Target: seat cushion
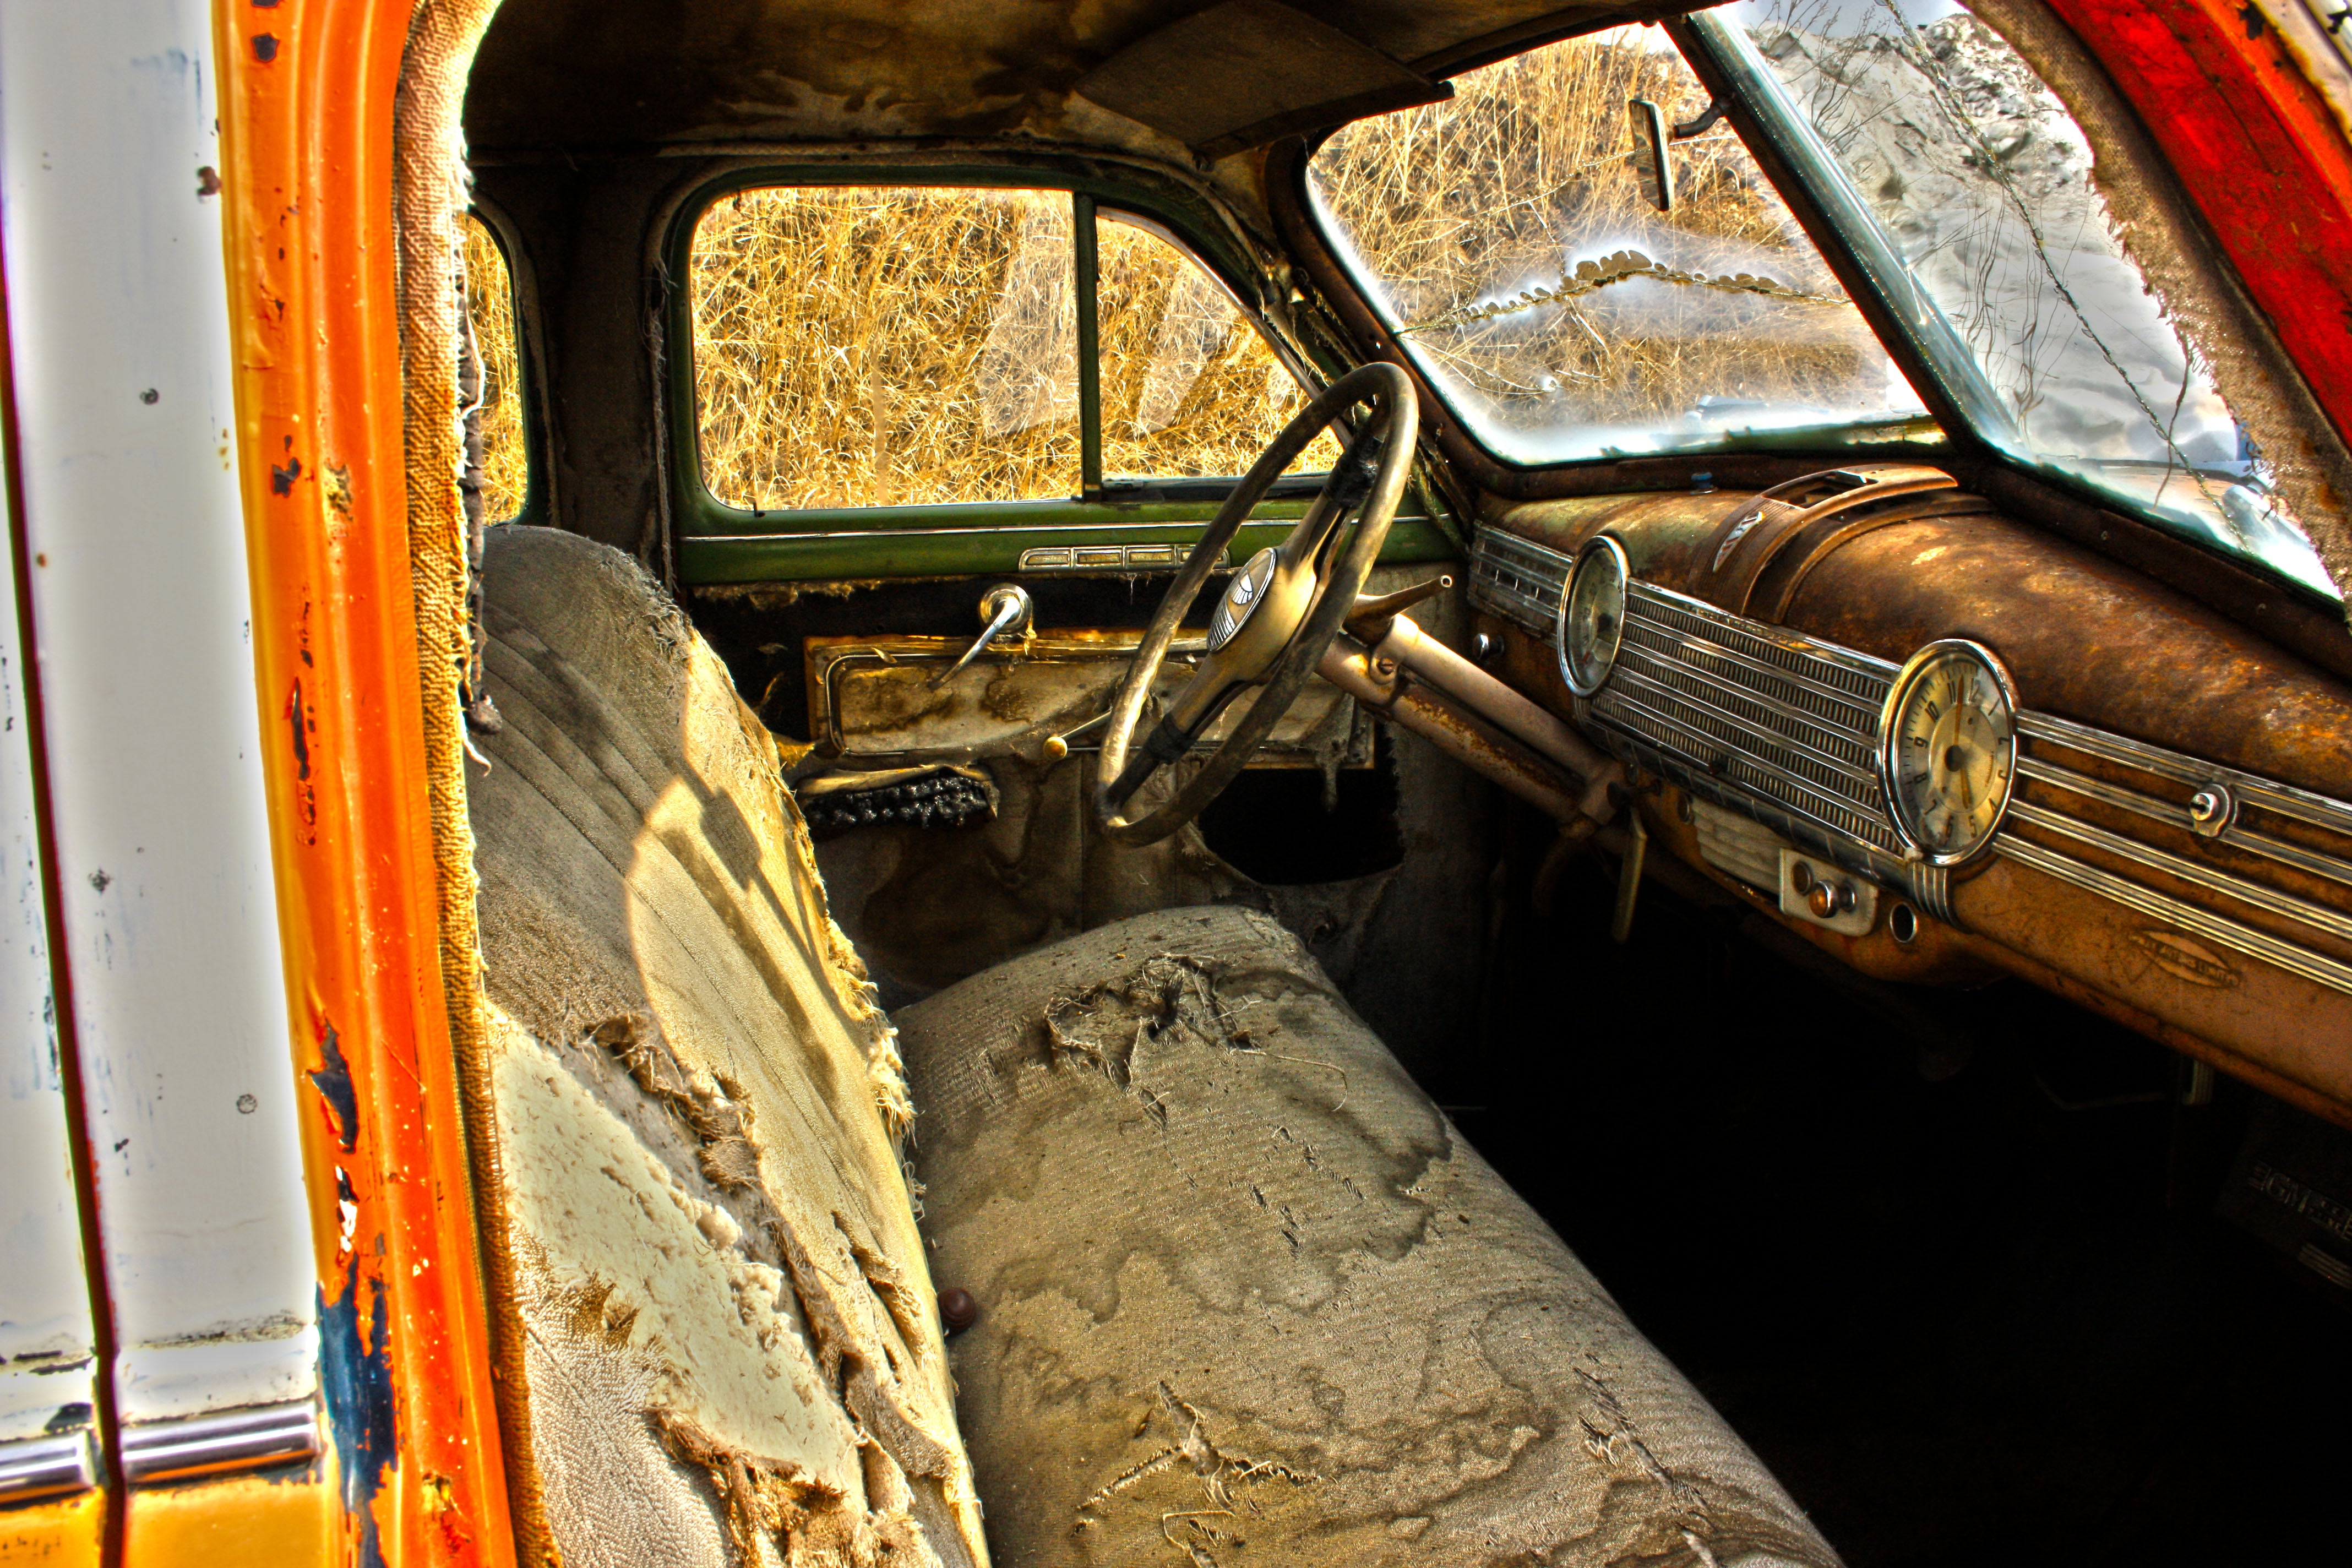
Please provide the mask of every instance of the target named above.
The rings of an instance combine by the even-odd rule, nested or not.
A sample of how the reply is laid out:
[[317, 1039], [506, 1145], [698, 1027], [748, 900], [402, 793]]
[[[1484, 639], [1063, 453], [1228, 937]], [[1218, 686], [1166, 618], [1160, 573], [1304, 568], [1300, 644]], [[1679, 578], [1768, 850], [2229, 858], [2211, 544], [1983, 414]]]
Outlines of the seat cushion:
[[1350, 1011], [1297, 940], [1269, 918], [1235, 909], [1188, 909], [1123, 921], [983, 973], [897, 1015], [918, 1119], [917, 1155], [935, 1280], [977, 1298], [980, 1318], [950, 1345], [961, 1417], [998, 1568], [1050, 1563], [1263, 1563], [1832, 1564], [1836, 1557], [1765, 1468], [1545, 1225], [1480, 1158]]
[[504, 728], [476, 738], [489, 764], [467, 770], [505, 1191], [519, 1299], [497, 1306], [522, 1319], [533, 1453], [555, 1542], [574, 1568], [720, 1568], [730, 1563], [962, 1565], [982, 1560], [978, 1510], [955, 1431], [944, 1346], [894, 1133], [905, 1109], [891, 1033], [825, 907], [801, 820], [781, 784], [772, 739], [739, 701], [724, 666], [632, 557], [551, 529], [496, 528], [486, 552], [486, 665]]

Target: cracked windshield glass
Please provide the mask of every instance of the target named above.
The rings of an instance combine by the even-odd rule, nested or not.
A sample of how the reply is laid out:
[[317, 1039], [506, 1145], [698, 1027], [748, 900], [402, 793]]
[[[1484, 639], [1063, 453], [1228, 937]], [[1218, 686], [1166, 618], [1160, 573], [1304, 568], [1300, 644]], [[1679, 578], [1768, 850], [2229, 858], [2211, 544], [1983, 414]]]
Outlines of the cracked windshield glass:
[[1632, 25], [1564, 41], [1455, 78], [1452, 100], [1359, 121], [1335, 133], [1312, 158], [1308, 186], [1323, 224], [1402, 341], [1481, 441], [1507, 460], [1532, 464], [1731, 445], [1874, 446], [1939, 439], [1920, 402], [1726, 121], [1708, 115], [1709, 96], [1660, 29]]
[[1777, 96], [1878, 235], [1933, 302], [1927, 323], [1960, 341], [1979, 381], [1954, 391], [1987, 438], [2030, 461], [2083, 480], [2178, 532], [2268, 567], [2311, 590], [2337, 596], [2304, 531], [2274, 494], [2263, 458], [2229, 411], [2207, 366], [2168, 319], [2095, 180], [2090, 145], [2067, 109], [2002, 38], [1962, 7], [1938, 0], [1751, 0], [1703, 16], [1697, 26]]

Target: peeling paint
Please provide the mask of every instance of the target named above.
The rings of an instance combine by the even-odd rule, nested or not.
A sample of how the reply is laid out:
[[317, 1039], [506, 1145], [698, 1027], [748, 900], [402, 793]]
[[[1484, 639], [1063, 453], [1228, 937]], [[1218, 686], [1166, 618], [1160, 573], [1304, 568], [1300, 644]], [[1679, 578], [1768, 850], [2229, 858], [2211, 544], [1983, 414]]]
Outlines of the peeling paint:
[[372, 1309], [363, 1325], [359, 1310], [361, 1279], [356, 1258], [348, 1265], [341, 1300], [329, 1304], [321, 1291], [317, 1313], [321, 1326], [321, 1370], [331, 1432], [342, 1478], [345, 1510], [359, 1525], [358, 1563], [364, 1568], [385, 1568], [373, 1506], [388, 1473], [397, 1466], [394, 1398], [389, 1352], [389, 1306], [383, 1279], [371, 1276], [367, 1280]]
[[332, 1113], [341, 1147], [347, 1152], [355, 1149], [359, 1128], [356, 1092], [348, 1064], [341, 1050], [337, 1033], [331, 1024], [323, 1027], [320, 1044], [321, 1067], [307, 1074]]

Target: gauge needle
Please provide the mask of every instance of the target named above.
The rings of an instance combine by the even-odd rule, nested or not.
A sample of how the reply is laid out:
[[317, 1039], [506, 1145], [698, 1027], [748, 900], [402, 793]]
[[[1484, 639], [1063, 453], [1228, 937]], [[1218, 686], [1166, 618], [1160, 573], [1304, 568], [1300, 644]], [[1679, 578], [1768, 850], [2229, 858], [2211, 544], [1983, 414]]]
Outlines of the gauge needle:
[[1954, 757], [1959, 747], [1959, 709], [1955, 705], [1936, 720], [1929, 732], [1931, 754], [1939, 772], [1948, 773], [1958, 771], [1954, 763]]

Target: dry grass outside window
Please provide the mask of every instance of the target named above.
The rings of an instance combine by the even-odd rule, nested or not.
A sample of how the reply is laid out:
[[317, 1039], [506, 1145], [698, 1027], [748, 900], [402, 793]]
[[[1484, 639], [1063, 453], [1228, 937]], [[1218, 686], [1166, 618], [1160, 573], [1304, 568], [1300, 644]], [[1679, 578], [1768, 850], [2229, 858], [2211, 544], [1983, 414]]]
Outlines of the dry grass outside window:
[[[1098, 226], [1098, 306], [1105, 474], [1116, 478], [1229, 477], [1244, 474], [1307, 400], [1297, 382], [1212, 276], [1187, 254], [1155, 233], [1116, 221], [1107, 213]], [[1339, 460], [1339, 445], [1327, 429], [1293, 462], [1290, 471], [1326, 472]]]
[[[1638, 97], [1658, 102], [1670, 122], [1696, 118], [1708, 98], [1677, 53], [1647, 47], [1655, 34], [1632, 26], [1550, 46], [1457, 78], [1453, 100], [1357, 122], [1329, 138], [1311, 163], [1318, 193], [1416, 343], [1482, 427], [1539, 447], [1546, 437], [1602, 428], [1687, 429], [1718, 409], [1818, 409], [1823, 421], [1913, 407], [1915, 400], [1791, 216], [1727, 125], [1672, 146], [1679, 196], [1672, 214], [1656, 211], [1635, 158], [1627, 102]], [[1577, 271], [1629, 250], [1679, 278], [1640, 273], [1603, 284]]]
[[512, 287], [506, 260], [491, 233], [480, 220], [468, 213], [465, 219], [465, 259], [467, 310], [483, 371], [483, 401], [479, 421], [483, 445], [485, 517], [493, 521], [506, 521], [521, 512], [528, 489], [528, 456], [522, 424], [520, 376]]
[[1070, 198], [1062, 192], [822, 187], [749, 190], [716, 202], [696, 226], [689, 259], [697, 413], [705, 484], [722, 503], [754, 510], [1003, 500], [1076, 495], [1079, 483], [1079, 440]]

